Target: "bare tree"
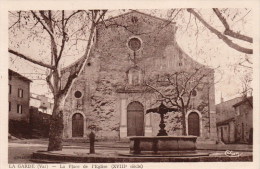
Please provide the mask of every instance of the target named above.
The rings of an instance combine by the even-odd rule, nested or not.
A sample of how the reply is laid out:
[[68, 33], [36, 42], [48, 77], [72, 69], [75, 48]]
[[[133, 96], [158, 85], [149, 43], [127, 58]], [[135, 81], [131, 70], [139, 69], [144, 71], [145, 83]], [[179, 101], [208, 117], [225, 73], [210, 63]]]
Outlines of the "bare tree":
[[[198, 9], [187, 8], [187, 12], [191, 14], [207, 28], [210, 32], [214, 34], [225, 43], [230, 47], [242, 53], [251, 54], [253, 53], [253, 50], [249, 48], [245, 47], [242, 46], [232, 40], [231, 38], [235, 39], [239, 41], [243, 41], [249, 43], [249, 44], [253, 43], [253, 38], [249, 36], [243, 34], [238, 31], [233, 31], [231, 27], [229, 22], [227, 21], [231, 19], [224, 16], [226, 15], [234, 19], [236, 17], [240, 15], [238, 11], [234, 12], [232, 15], [228, 13], [228, 9], [222, 9], [214, 8], [212, 9], [214, 14], [215, 14], [214, 21], [222, 23], [222, 24], [224, 28], [224, 32], [219, 31], [216, 26], [212, 25], [212, 23], [206, 20], [203, 16]], [[176, 17], [176, 15], [181, 15], [180, 11], [173, 10], [169, 10], [171, 11], [171, 16], [170, 14], [169, 20], [174, 20]], [[187, 24], [187, 28], [191, 20], [191, 15], [188, 23]], [[241, 21], [245, 15], [240, 18]], [[245, 14], [247, 15], [250, 11], [250, 10]], [[186, 9], [181, 9], [184, 10]]]
[[230, 47], [240, 52], [248, 54], [252, 54], [253, 52], [253, 50], [248, 48], [242, 47], [242, 46], [235, 43], [228, 37], [230, 37], [247, 42], [252, 43], [253, 43], [253, 38], [245, 35], [243, 35], [230, 29], [230, 27], [226, 19], [222, 14], [218, 8], [213, 8], [213, 10], [216, 15], [221, 22], [225, 28], [224, 32], [222, 33], [208, 23], [206, 21], [200, 14], [193, 9], [190, 8], [186, 10], [194, 15], [201, 23], [213, 33], [219, 37], [224, 42]]
[[250, 97], [252, 94], [253, 89], [251, 85], [252, 81], [252, 72], [247, 72], [249, 73], [244, 74], [240, 79], [242, 87], [242, 89], [241, 93], [242, 97], [247, 98], [249, 94]]
[[158, 78], [147, 78], [145, 82], [146, 86], [154, 91], [158, 98], [164, 102], [171, 107], [178, 108], [182, 115], [181, 123], [183, 127], [183, 132], [182, 130], [183, 135], [187, 135], [186, 130], [185, 116], [188, 111], [192, 108], [192, 98], [196, 96], [198, 90], [209, 89], [214, 83], [214, 73], [213, 69], [206, 68], [204, 66], [197, 68], [195, 68], [191, 71], [180, 70], [170, 74], [165, 74], [161, 76], [158, 75]]
[[[92, 45], [96, 27], [107, 12], [106, 10], [91, 10], [87, 11], [83, 10], [71, 11], [50, 11], [52, 10], [44, 11], [30, 11], [9, 11], [9, 17], [10, 21], [9, 32], [11, 38], [8, 52], [28, 61], [46, 68], [48, 73], [46, 80], [49, 87], [52, 92], [54, 99], [54, 106], [50, 125], [50, 129], [48, 151], [62, 150], [63, 122], [63, 113], [65, 100], [73, 84], [82, 71], [90, 55]], [[66, 55], [68, 53], [72, 51], [77, 52], [77, 48], [73, 50], [71, 48], [77, 45], [77, 42], [83, 40], [83, 45], [84, 53], [74, 70], [69, 75], [64, 85], [62, 85], [63, 74], [62, 73], [62, 60]], [[41, 45], [47, 47], [43, 49], [45, 53], [39, 52], [35, 55], [25, 54], [26, 53], [25, 49], [19, 49], [20, 45], [27, 42], [29, 49], [32, 44], [37, 42]], [[26, 39], [22, 40], [21, 32], [26, 34]]]

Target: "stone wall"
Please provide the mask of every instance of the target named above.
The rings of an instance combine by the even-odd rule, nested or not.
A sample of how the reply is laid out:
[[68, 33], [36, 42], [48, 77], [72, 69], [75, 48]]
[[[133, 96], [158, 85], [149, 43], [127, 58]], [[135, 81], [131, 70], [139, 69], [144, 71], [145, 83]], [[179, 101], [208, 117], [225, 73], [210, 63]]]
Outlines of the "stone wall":
[[38, 108], [32, 107], [30, 107], [30, 118], [29, 123], [31, 132], [30, 133], [31, 137], [34, 138], [47, 138], [49, 137], [49, 133], [50, 123], [51, 116], [52, 115], [45, 113], [39, 111]]

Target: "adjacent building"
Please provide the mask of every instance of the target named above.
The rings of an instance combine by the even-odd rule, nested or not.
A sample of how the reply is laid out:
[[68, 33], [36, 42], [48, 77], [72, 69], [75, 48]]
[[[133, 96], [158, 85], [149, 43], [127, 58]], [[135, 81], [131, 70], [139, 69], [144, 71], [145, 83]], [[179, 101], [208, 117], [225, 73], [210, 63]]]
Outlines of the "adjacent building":
[[30, 106], [33, 107], [37, 108], [40, 112], [45, 113], [50, 115], [52, 114], [53, 106], [53, 101], [54, 103], [53, 99], [49, 98], [48, 97], [44, 95], [40, 95], [32, 93], [30, 95]]
[[223, 101], [219, 104], [216, 105], [217, 121], [217, 126], [218, 140], [222, 142], [227, 144], [236, 143], [252, 143], [253, 138], [253, 127], [252, 123], [253, 119], [252, 116], [253, 110], [252, 97], [238, 97], [227, 101]]
[[20, 137], [31, 138], [48, 137], [49, 129], [49, 124], [53, 106], [53, 100], [43, 95], [30, 94], [30, 84], [32, 81], [26, 77], [14, 71], [9, 69], [9, 82], [8, 80], [9, 89], [9, 133], [14, 136]]
[[236, 114], [235, 120], [236, 134], [236, 142], [241, 143], [245, 143], [252, 144], [253, 142], [253, 97], [248, 97], [246, 98], [232, 106], [234, 107]]
[[9, 85], [9, 114], [9, 132], [19, 134], [27, 134], [29, 119], [29, 110], [30, 90], [30, 86], [31, 80], [14, 71], [9, 69], [8, 71], [9, 77], [8, 85]]
[[22, 121], [28, 122], [29, 120], [29, 111], [30, 91], [30, 83], [33, 82], [29, 79], [16, 72], [9, 69], [9, 79], [8, 83], [9, 87], [9, 120]]
[[[157, 77], [159, 81], [166, 74], [173, 74], [180, 71], [189, 71], [198, 69], [203, 67], [209, 72], [204, 84], [199, 86], [193, 94], [192, 103], [185, 116], [186, 129], [188, 134], [198, 136], [200, 140], [217, 140], [216, 127], [215, 94], [214, 83], [214, 70], [199, 63], [194, 60], [181, 49], [176, 41], [175, 35], [177, 28], [174, 22], [155, 17], [136, 11], [131, 12], [106, 20], [101, 24], [97, 26], [93, 47], [89, 61], [84, 68], [83, 72], [77, 79], [66, 100], [64, 114], [64, 138], [86, 138], [94, 125], [97, 139], [108, 140], [119, 140], [127, 138], [130, 136], [155, 136], [158, 132], [160, 119], [159, 115], [154, 113], [146, 114], [146, 110], [159, 106], [153, 92], [146, 92], [145, 79], [149, 78], [154, 79]], [[181, 113], [169, 113], [167, 117], [166, 124], [167, 131], [169, 135], [182, 135]], [[73, 71], [80, 61], [80, 60], [62, 70], [65, 77]], [[63, 78], [63, 84], [66, 84], [66, 78]]]
[[235, 141], [235, 119], [236, 113], [234, 108], [233, 105], [243, 100], [243, 97], [236, 97], [236, 98], [229, 100], [225, 101], [222, 99], [221, 98], [221, 103], [217, 104], [216, 107], [216, 118], [217, 126], [218, 140], [223, 142], [226, 143], [234, 143]]

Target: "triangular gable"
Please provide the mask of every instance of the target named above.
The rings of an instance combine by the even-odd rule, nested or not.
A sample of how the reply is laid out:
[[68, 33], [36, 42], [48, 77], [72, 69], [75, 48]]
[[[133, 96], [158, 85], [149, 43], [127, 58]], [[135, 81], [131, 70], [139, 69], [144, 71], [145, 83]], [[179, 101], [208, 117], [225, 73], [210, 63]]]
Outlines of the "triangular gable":
[[145, 13], [135, 10], [130, 9], [131, 11], [125, 13], [109, 18], [108, 18], [103, 21], [111, 21], [111, 20], [119, 18], [125, 16], [136, 13], [139, 14], [152, 18], [158, 20], [165, 22], [169, 22], [166, 24], [170, 23], [168, 24], [176, 24], [176, 22], [173, 22], [169, 20], [155, 16]]

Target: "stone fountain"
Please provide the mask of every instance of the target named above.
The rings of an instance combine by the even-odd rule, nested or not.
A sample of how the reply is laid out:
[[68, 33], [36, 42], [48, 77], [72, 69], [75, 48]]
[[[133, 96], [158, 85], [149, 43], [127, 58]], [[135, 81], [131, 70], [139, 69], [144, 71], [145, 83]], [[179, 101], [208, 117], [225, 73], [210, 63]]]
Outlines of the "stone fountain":
[[[159, 155], [167, 156], [165, 155], [176, 156], [184, 156], [188, 154], [190, 155], [188, 156], [192, 156], [199, 155], [195, 152], [196, 148], [196, 143], [197, 137], [195, 136], [168, 136], [166, 130], [165, 131], [164, 115], [169, 112], [175, 112], [179, 110], [175, 108], [170, 108], [166, 107], [162, 102], [161, 105], [158, 107], [151, 109], [147, 110], [146, 114], [147, 113], [156, 113], [160, 114], [160, 119], [161, 117], [160, 123], [159, 125], [160, 129], [157, 135], [153, 137], [139, 136], [130, 137], [130, 154], [135, 155], [149, 156], [152, 155]], [[209, 155], [207, 154], [199, 154], [201, 155]]]

